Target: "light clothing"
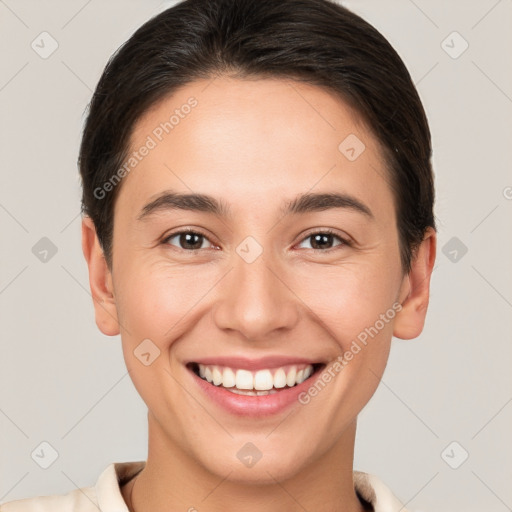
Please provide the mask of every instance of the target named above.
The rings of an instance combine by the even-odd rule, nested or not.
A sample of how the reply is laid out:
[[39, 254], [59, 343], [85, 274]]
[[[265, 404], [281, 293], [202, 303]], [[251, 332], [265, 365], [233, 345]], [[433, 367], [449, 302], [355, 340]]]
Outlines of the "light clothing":
[[[13, 501], [0, 505], [0, 512], [99, 512], [128, 512], [128, 508], [122, 496], [120, 488], [145, 467], [145, 460], [135, 462], [112, 463], [102, 472], [94, 486], [76, 489], [64, 495], [39, 496]], [[402, 505], [387, 487], [375, 476], [355, 471], [354, 476], [355, 489], [361, 497], [373, 505], [375, 512], [407, 512]]]

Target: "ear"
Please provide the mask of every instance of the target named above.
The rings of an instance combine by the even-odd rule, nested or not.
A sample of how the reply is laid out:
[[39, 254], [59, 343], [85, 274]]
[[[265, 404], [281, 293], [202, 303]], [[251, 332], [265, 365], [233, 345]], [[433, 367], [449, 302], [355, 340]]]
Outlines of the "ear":
[[405, 339], [413, 339], [420, 335], [423, 329], [429, 301], [430, 287], [430, 280], [435, 260], [437, 239], [435, 230], [429, 226], [426, 232], [423, 240], [417, 251], [415, 256], [411, 264], [411, 270], [403, 279], [398, 300], [402, 303], [402, 308], [395, 317], [393, 335], [398, 338]]
[[101, 246], [98, 239], [93, 221], [90, 217], [86, 216], [82, 218], [82, 248], [84, 256], [87, 262], [89, 273], [89, 282], [95, 310], [95, 318], [97, 326], [103, 334], [110, 336], [114, 336], [120, 333], [115, 299], [113, 292], [113, 288], [111, 272], [108, 268]]

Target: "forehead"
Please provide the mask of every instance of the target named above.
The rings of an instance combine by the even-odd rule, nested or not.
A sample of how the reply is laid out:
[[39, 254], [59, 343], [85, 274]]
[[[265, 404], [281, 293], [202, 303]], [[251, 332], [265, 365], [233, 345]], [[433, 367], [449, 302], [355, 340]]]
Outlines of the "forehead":
[[236, 209], [264, 203], [269, 208], [274, 201], [277, 208], [281, 207], [280, 199], [309, 191], [326, 191], [349, 192], [373, 202], [391, 197], [379, 145], [357, 114], [347, 104], [322, 88], [294, 81], [274, 79], [244, 80], [220, 77], [190, 83], [158, 103], [137, 122], [131, 139], [130, 152], [139, 152], [145, 146], [149, 147], [124, 179], [123, 190], [118, 200], [119, 209], [129, 205], [135, 216], [145, 200], [166, 189], [203, 193], [222, 197]]

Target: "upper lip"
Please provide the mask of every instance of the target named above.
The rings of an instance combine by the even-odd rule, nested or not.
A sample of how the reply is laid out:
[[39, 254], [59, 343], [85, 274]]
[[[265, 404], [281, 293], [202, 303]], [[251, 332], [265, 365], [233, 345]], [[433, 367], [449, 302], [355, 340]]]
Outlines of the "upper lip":
[[207, 357], [189, 361], [188, 365], [194, 363], [208, 365], [214, 365], [239, 369], [243, 369], [255, 371], [262, 369], [267, 369], [276, 368], [288, 365], [299, 364], [308, 364], [312, 365], [322, 363], [319, 359], [313, 360], [312, 359], [281, 355], [270, 355], [252, 359], [244, 357]]

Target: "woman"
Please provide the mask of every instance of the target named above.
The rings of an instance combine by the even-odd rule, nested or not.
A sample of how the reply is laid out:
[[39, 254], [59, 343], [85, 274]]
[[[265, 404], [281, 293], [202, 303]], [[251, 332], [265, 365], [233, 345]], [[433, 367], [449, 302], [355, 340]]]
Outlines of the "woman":
[[389, 512], [402, 506], [378, 477], [352, 471], [357, 416], [376, 390], [386, 365], [392, 335], [404, 339], [415, 338], [423, 331], [436, 248], [430, 133], [424, 110], [405, 65], [383, 36], [355, 14], [329, 0], [185, 0], [148, 21], [120, 48], [107, 65], [94, 93], [83, 135], [79, 161], [83, 187], [82, 249], [88, 265], [97, 325], [105, 335], [121, 335], [125, 361], [134, 384], [148, 408], [148, 461], [110, 464], [93, 486], [58, 496], [30, 498], [3, 505], [5, 512], [37, 510], [116, 511], [298, 511]]

